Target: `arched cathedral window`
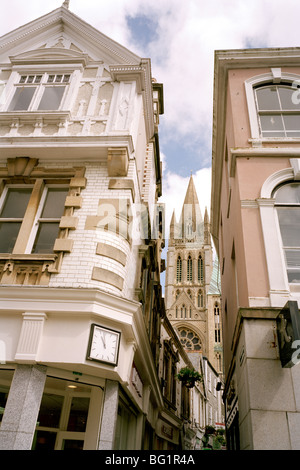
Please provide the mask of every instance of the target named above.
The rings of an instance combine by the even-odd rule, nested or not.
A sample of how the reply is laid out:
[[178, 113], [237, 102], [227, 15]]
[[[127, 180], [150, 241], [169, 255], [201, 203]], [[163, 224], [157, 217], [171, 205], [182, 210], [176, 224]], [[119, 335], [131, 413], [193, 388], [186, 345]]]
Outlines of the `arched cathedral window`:
[[181, 282], [182, 278], [182, 260], [180, 256], [178, 256], [177, 261], [177, 265], [176, 278], [177, 282]]
[[220, 321], [220, 315], [219, 304], [216, 302], [214, 306], [214, 314], [215, 332], [215, 341], [216, 343], [220, 343], [221, 342], [221, 338]]
[[181, 308], [181, 318], [184, 319], [186, 318], [186, 307], [184, 303]]
[[190, 255], [188, 256], [187, 265], [187, 281], [192, 281], [193, 279], [193, 272], [192, 259]]
[[202, 283], [204, 278], [203, 261], [203, 259], [201, 255], [199, 255], [198, 260], [198, 282], [200, 282]]
[[197, 298], [198, 308], [203, 308], [204, 306], [204, 299], [203, 292], [204, 291], [200, 290], [199, 289]]
[[180, 339], [181, 343], [186, 350], [191, 351], [201, 351], [202, 345], [201, 346], [201, 341], [198, 335], [191, 330], [188, 329], [183, 327], [178, 329]]

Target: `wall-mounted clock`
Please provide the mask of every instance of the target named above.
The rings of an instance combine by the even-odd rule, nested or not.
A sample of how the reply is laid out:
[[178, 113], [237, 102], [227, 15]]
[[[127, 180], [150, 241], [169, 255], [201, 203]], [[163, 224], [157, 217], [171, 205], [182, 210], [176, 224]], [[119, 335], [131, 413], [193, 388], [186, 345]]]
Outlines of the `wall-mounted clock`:
[[91, 324], [91, 329], [89, 343], [88, 348], [87, 359], [91, 360], [105, 363], [117, 366], [119, 352], [121, 333], [118, 331], [95, 324]]

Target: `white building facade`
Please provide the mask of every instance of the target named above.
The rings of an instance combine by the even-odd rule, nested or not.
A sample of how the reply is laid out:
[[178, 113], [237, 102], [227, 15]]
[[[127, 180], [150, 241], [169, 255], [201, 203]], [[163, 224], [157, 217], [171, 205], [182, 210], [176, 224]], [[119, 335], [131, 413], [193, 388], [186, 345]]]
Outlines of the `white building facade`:
[[[63, 6], [0, 38], [0, 226], [0, 449], [81, 449], [85, 450], [138, 449], [176, 449], [185, 445], [180, 409], [166, 411], [160, 379], [161, 368], [160, 325], [164, 314], [160, 301], [160, 257], [162, 241], [160, 233], [153, 224], [156, 213], [156, 203], [161, 191], [158, 127], [159, 114], [163, 113], [162, 86], [152, 79], [150, 60], [139, 57], [100, 33]], [[181, 404], [180, 391], [177, 383], [177, 400]], [[188, 445], [194, 445], [192, 433]], [[151, 238], [151, 229], [158, 235]]]

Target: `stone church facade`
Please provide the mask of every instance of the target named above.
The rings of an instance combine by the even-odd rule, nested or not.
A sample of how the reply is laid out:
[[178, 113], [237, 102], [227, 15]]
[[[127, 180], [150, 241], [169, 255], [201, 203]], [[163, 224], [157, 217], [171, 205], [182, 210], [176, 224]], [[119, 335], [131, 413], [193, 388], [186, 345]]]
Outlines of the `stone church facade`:
[[167, 256], [166, 282], [165, 291], [166, 310], [169, 320], [178, 333], [181, 342], [188, 354], [200, 354], [208, 359], [218, 374], [222, 374], [222, 344], [221, 315], [218, 262], [214, 260], [210, 232], [210, 226], [208, 214], [206, 209], [203, 219], [201, 212], [194, 182], [191, 175], [188, 186], [179, 222], [175, 221], [175, 211], [170, 222], [170, 233]]

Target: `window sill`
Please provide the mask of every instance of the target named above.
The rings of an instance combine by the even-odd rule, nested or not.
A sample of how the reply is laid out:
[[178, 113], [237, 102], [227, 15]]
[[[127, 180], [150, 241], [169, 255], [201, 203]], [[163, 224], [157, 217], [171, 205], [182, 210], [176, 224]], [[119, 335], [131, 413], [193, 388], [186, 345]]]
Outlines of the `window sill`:
[[4, 253], [0, 253], [0, 260], [23, 261], [23, 262], [30, 261], [56, 261], [58, 255], [54, 253], [52, 254], [20, 254]]
[[26, 111], [8, 111], [4, 112], [4, 111], [0, 112], [0, 122], [4, 122], [6, 121], [18, 119], [22, 119], [22, 121], [32, 122], [40, 119], [47, 120], [58, 121], [64, 119], [68, 119], [70, 116], [70, 111], [56, 111], [58, 110], [50, 111], [30, 111], [24, 110]]
[[300, 142], [300, 137], [295, 138], [289, 137], [271, 137], [267, 138], [252, 138], [248, 139], [248, 142], [252, 144], [253, 147], [260, 147], [264, 144], [273, 143], [277, 143], [275, 144], [281, 143], [285, 144], [288, 143], [292, 143], [299, 144]]

